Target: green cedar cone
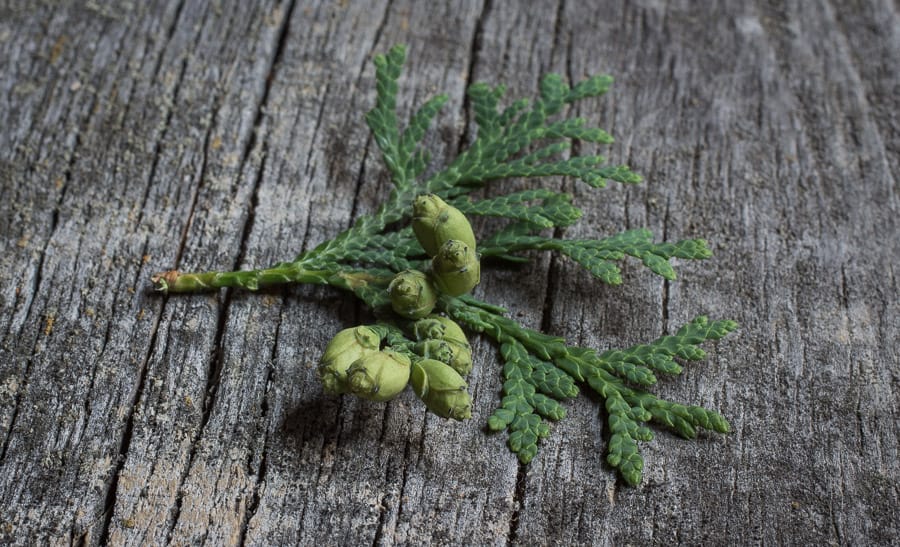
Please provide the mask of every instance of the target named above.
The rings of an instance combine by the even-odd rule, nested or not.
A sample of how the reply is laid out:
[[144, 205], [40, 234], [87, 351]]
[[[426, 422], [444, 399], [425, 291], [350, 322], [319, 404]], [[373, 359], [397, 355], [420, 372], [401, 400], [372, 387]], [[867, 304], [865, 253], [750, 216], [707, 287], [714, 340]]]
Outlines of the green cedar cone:
[[474, 250], [463, 242], [458, 240], [448, 240], [440, 247], [438, 254], [432, 259], [432, 268], [436, 285], [440, 291], [451, 296], [459, 296], [469, 292], [480, 282], [480, 263]]
[[369, 354], [354, 362], [350, 367], [347, 374], [349, 388], [352, 393], [362, 398], [379, 402], [383, 402], [393, 398], [401, 392], [409, 381], [410, 373], [410, 360], [407, 356], [392, 350], [385, 350]]
[[447, 341], [451, 341], [468, 347], [469, 344], [464, 332], [458, 324], [449, 318], [437, 315], [429, 315], [429, 316], [416, 322], [413, 327], [414, 333], [418, 341], [422, 341], [428, 339], [439, 339]]
[[471, 349], [468, 345], [463, 345], [451, 340], [429, 339], [415, 344], [414, 350], [417, 354], [427, 359], [432, 359], [440, 361], [449, 365], [458, 373], [463, 376], [467, 375], [471, 372], [473, 365]]
[[335, 335], [326, 347], [320, 362], [317, 373], [325, 391], [332, 394], [348, 393], [349, 389], [347, 382], [347, 371], [352, 363], [369, 354], [377, 352], [380, 346], [381, 340], [376, 332], [364, 325], [352, 328], [344, 329]]
[[412, 222], [412, 226], [418, 240], [429, 256], [435, 256], [442, 245], [447, 241], [452, 239], [462, 241], [472, 249], [476, 249], [476, 240], [469, 221], [461, 211], [445, 202], [439, 197], [433, 194], [417, 196], [413, 206], [414, 214]]
[[393, 310], [401, 316], [411, 319], [419, 319], [428, 315], [433, 310], [438, 298], [437, 292], [425, 273], [417, 270], [407, 270], [396, 275], [389, 285], [388, 289]]
[[429, 410], [442, 417], [460, 420], [471, 418], [471, 399], [466, 390], [467, 385], [464, 379], [454, 370], [449, 366], [439, 361], [431, 359], [424, 359], [412, 365], [411, 383], [416, 394], [426, 405]]

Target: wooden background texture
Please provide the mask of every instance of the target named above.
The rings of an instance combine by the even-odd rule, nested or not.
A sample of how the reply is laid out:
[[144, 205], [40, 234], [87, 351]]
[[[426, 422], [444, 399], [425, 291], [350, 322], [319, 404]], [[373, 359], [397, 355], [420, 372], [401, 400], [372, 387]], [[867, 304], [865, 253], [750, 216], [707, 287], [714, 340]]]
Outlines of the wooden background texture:
[[[898, 297], [900, 132], [900, 4], [890, 0], [708, 1], [666, 0], [416, 2], [409, 0], [335, 1], [296, 0], [78, 2], [23, 0], [0, 5], [0, 543], [82, 545], [698, 544], [896, 545], [900, 536], [900, 306]], [[608, 96], [579, 103], [576, 112], [618, 137], [603, 153], [645, 175], [645, 184], [596, 191], [569, 179], [546, 182], [573, 193], [587, 214], [567, 237], [598, 237], [645, 225], [660, 238], [706, 237], [716, 253], [709, 261], [676, 263], [679, 280], [666, 283], [636, 263], [626, 264], [621, 287], [604, 286], [567, 259], [540, 254], [529, 267], [487, 270], [476, 294], [510, 309], [524, 323], [599, 349], [649, 341], [700, 314], [739, 320], [742, 330], [709, 347], [710, 357], [657, 386], [661, 396], [718, 409], [733, 423], [733, 434], [685, 441], [662, 431], [642, 448], [647, 467], [641, 487], [627, 488], [603, 460], [608, 434], [596, 397], [580, 396], [529, 466], [520, 466], [500, 435], [486, 434], [485, 420], [498, 403], [501, 382], [496, 348], [479, 338], [473, 376], [474, 420], [460, 425], [429, 415], [410, 392], [385, 405], [323, 395], [313, 366], [330, 336], [369, 317], [349, 295], [317, 287], [165, 297], [152, 292], [148, 279], [155, 271], [261, 267], [285, 259], [340, 232], [385, 197], [389, 180], [362, 117], [374, 100], [372, 55], [408, 43], [410, 57], [399, 87], [401, 116], [438, 91], [451, 96], [427, 141], [437, 165], [449, 161], [472, 136], [464, 90], [472, 82], [507, 83], [510, 97], [534, 97], [540, 76], [555, 71], [571, 82], [601, 72], [618, 78]]]

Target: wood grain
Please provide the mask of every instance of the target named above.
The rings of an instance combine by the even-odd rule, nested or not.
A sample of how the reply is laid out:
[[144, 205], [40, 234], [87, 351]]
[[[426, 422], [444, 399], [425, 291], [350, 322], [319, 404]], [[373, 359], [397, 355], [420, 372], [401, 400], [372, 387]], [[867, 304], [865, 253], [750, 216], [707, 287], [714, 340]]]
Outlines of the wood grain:
[[[423, 3], [403, 0], [183, 2], [3, 4], [0, 14], [0, 541], [23, 545], [290, 544], [896, 544], [900, 538], [900, 302], [897, 279], [900, 147], [900, 8], [890, 0], [696, 3], [685, 0]], [[332, 333], [370, 317], [348, 296], [315, 287], [166, 297], [151, 293], [148, 275], [163, 269], [229, 269], [268, 266], [335, 235], [382, 200], [389, 180], [361, 116], [374, 102], [373, 54], [407, 43], [410, 55], [400, 91], [401, 117], [437, 91], [451, 97], [426, 140], [437, 165], [450, 160], [473, 136], [464, 91], [472, 82], [506, 83], [511, 97], [533, 96], [543, 73], [556, 72], [573, 82], [600, 72], [617, 77], [610, 95], [578, 105], [578, 114], [610, 131], [618, 141], [601, 152], [645, 175], [644, 185], [595, 191], [568, 179], [546, 182], [575, 194], [586, 215], [567, 237], [596, 237], [646, 225], [661, 239], [707, 237], [716, 253], [710, 261], [676, 264], [680, 279], [668, 283], [629, 263], [622, 287], [603, 286], [565, 258], [540, 255], [528, 266], [487, 271], [477, 294], [508, 308], [523, 323], [600, 349], [647, 341], [701, 314], [739, 320], [742, 330], [709, 348], [709, 358], [657, 388], [661, 396], [718, 409], [731, 420], [735, 433], [685, 441], [663, 432], [641, 447], [647, 462], [642, 486], [627, 488], [603, 460], [608, 434], [595, 397], [579, 397], [529, 466], [520, 466], [500, 435], [485, 434], [484, 421], [500, 400], [497, 350], [484, 340], [477, 340], [473, 421], [455, 425], [428, 414], [409, 392], [387, 405], [325, 396], [315, 379], [314, 365]]]

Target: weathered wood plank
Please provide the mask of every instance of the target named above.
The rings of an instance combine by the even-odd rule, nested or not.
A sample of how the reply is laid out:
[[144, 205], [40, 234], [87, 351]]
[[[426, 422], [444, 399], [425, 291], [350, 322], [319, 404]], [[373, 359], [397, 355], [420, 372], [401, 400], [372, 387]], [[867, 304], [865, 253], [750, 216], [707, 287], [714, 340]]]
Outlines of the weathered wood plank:
[[4, 254], [4, 287], [14, 290], [15, 298], [4, 298], [4, 366], [2, 483], [5, 533], [23, 542], [77, 539], [83, 532], [103, 528], [105, 508], [134, 402], [160, 302], [146, 299], [141, 288], [147, 241], [157, 214], [162, 221], [177, 208], [156, 211], [144, 205], [160, 140], [166, 138], [165, 124], [178, 78], [160, 46], [175, 14], [175, 7], [148, 5], [136, 13], [110, 13], [70, 7], [48, 8], [4, 22], [13, 50], [10, 59], [22, 67], [15, 83], [34, 94], [14, 93], [8, 115], [9, 127], [31, 123], [28, 133], [13, 131], [6, 157], [12, 176], [4, 179], [4, 193], [12, 195], [4, 222], [17, 245]]
[[[579, 284], [561, 286], [553, 318], [570, 318], [558, 332], [603, 346], [608, 332], [618, 334], [612, 345], [635, 342], [634, 332], [672, 329], [697, 314], [737, 315], [745, 330], [736, 338], [720, 343], [711, 360], [683, 381], [662, 386], [662, 393], [722, 409], [731, 417], [737, 433], [724, 442], [711, 438], [695, 448], [673, 437], [660, 437], [645, 449], [648, 459], [647, 487], [654, 491], [647, 513], [624, 509], [646, 500], [647, 492], [619, 491], [611, 481], [573, 489], [572, 470], [553, 464], [531, 475], [524, 499], [536, 505], [518, 530], [523, 543], [572, 534], [583, 542], [598, 537], [594, 522], [605, 521], [604, 542], [851, 542], [862, 537], [885, 543], [896, 537], [896, 468], [896, 408], [883, 408], [891, 425], [881, 429], [861, 408], [897, 392], [890, 379], [896, 372], [896, 299], [871, 274], [890, 271], [893, 241], [885, 254], [878, 233], [896, 233], [894, 183], [884, 165], [872, 173], [845, 159], [863, 156], [871, 148], [857, 143], [875, 135], [840, 42], [824, 30], [833, 26], [828, 9], [818, 14], [812, 8], [780, 17], [795, 22], [794, 50], [781, 45], [783, 29], [767, 27], [775, 19], [751, 6], [716, 4], [723, 12], [699, 18], [691, 6], [668, 3], [603, 14], [634, 41], [613, 54], [628, 89], [617, 89], [616, 119], [635, 119], [626, 154], [651, 178], [646, 186], [628, 191], [624, 205], [591, 196], [601, 223], [647, 225], [670, 238], [695, 236], [697, 228], [725, 236], [712, 238], [719, 251], [714, 263], [683, 265], [683, 280], [671, 284], [654, 281], [634, 301], [616, 289], [586, 300]], [[804, 48], [818, 48], [842, 64], [809, 67]], [[538, 510], [573, 491], [590, 491], [557, 513]], [[853, 267], [857, 299], [841, 294], [846, 270], [859, 260], [869, 264]], [[591, 323], [571, 309], [593, 309], [604, 320], [600, 338]], [[571, 18], [584, 24], [583, 41], [603, 23], [577, 12]], [[853, 438], [860, 422], [880, 431], [868, 443]], [[851, 197], [838, 190], [854, 179], [868, 182]], [[580, 224], [572, 235], [601, 235], [589, 222]], [[848, 328], [856, 313], [866, 318], [865, 327]], [[791, 92], [793, 81], [808, 82], [809, 91]], [[598, 499], [608, 493], [610, 505], [584, 503], [585, 498]], [[659, 309], [660, 326], [647, 322], [653, 308]], [[597, 71], [592, 58], [570, 62]], [[875, 345], [861, 349], [855, 332]], [[880, 495], [868, 499], [860, 490], [876, 488]], [[577, 443], [565, 459], [579, 460]], [[886, 204], [883, 209], [864, 211], [877, 201]], [[824, 383], [819, 375], [825, 370], [832, 376]], [[875, 340], [892, 340], [886, 348]], [[823, 525], [803, 526], [807, 519]], [[647, 303], [647, 294], [661, 299]]]
[[[629, 543], [894, 543], [900, 535], [898, 286], [893, 263], [900, 254], [898, 212], [900, 13], [892, 2], [714, 3], [700, 10], [690, 2], [467, 2], [435, 8], [412, 2], [271, 2], [50, 5], [0, 15], [0, 479], [0, 539], [17, 543], [160, 544], [462, 543], [466, 544]], [[576, 194], [587, 215], [567, 236], [598, 236], [644, 225], [666, 239], [707, 236], [717, 253], [709, 262], [678, 265], [680, 280], [667, 284], [637, 267], [625, 267], [623, 287], [603, 287], [565, 259], [543, 256], [525, 268], [492, 270], [477, 290], [527, 323], [598, 349], [647, 341], [701, 313], [739, 319], [742, 332], [711, 347], [709, 358], [659, 386], [662, 395], [722, 410], [736, 433], [689, 443], [664, 433], [642, 447], [648, 463], [642, 488], [623, 488], [603, 460], [605, 421], [592, 397], [579, 398], [530, 466], [520, 466], [499, 437], [486, 435], [480, 426], [497, 403], [500, 386], [495, 349], [477, 341], [473, 423], [449, 424], [426, 413], [409, 392], [387, 406], [324, 396], [314, 378], [314, 364], [331, 334], [369, 316], [346, 296], [318, 288], [162, 298], [147, 291], [148, 274], [168, 267], [230, 269], [275, 263], [334, 235], [379, 203], [388, 179], [361, 116], [375, 99], [371, 55], [401, 41], [411, 46], [399, 104], [404, 114], [436, 91], [451, 96], [428, 141], [437, 164], [452, 158], [470, 134], [463, 91], [473, 80], [507, 84], [513, 97], [532, 95], [543, 72], [556, 71], [572, 81], [603, 71], [618, 77], [610, 96], [581, 104], [578, 113], [607, 128], [620, 140], [603, 152], [647, 175], [645, 185], [594, 192], [570, 181], [550, 181]]]

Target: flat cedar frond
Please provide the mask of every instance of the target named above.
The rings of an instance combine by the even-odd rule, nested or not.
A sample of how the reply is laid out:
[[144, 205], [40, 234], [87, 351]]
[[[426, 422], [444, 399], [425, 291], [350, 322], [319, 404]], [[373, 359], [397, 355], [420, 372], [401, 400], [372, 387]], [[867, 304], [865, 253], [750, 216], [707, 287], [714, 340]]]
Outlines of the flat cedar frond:
[[616, 235], [601, 239], [568, 240], [545, 237], [533, 234], [542, 226], [529, 222], [511, 225], [499, 231], [483, 242], [481, 249], [482, 255], [516, 260], [514, 252], [530, 250], [549, 250], [561, 252], [583, 266], [594, 276], [608, 284], [617, 285], [622, 282], [619, 268], [613, 263], [629, 256], [639, 259], [653, 272], [669, 280], [674, 280], [677, 275], [669, 262], [670, 258], [695, 259], [705, 259], [712, 255], [705, 240], [699, 239], [684, 240], [673, 243], [653, 243], [652, 233], [645, 229], [629, 230]]
[[[598, 239], [564, 239], [542, 235], [546, 229], [570, 226], [582, 216], [571, 195], [540, 187], [474, 200], [468, 194], [495, 179], [568, 176], [600, 189], [609, 180], [630, 184], [642, 181], [639, 175], [598, 155], [564, 157], [574, 140], [608, 144], [613, 138], [602, 129], [590, 127], [585, 119], [564, 116], [566, 104], [606, 93], [613, 81], [610, 76], [595, 76], [571, 86], [556, 74], [541, 79], [538, 98], [501, 105], [506, 88], [477, 83], [467, 90], [477, 131], [474, 141], [444, 168], [421, 181], [430, 159], [421, 141], [448, 97], [439, 94], [420, 107], [402, 130], [396, 113], [398, 84], [407, 50], [397, 45], [385, 55], [375, 56], [377, 97], [375, 106], [365, 117], [394, 182], [384, 203], [372, 214], [361, 216], [349, 229], [290, 260], [265, 269], [231, 272], [162, 272], [152, 278], [160, 291], [185, 292], [237, 286], [248, 290], [285, 283], [324, 284], [351, 292], [375, 310], [379, 324], [342, 331], [328, 345], [319, 372], [327, 391], [384, 401], [391, 397], [377, 390], [403, 388], [406, 374], [417, 396], [437, 415], [463, 420], [471, 415], [464, 377], [471, 368], [471, 348], [458, 324], [496, 340], [502, 360], [503, 392], [497, 408], [487, 419], [490, 430], [508, 430], [508, 445], [524, 465], [537, 456], [541, 440], [552, 433], [549, 423], [566, 418], [565, 402], [587, 387], [603, 398], [610, 434], [606, 459], [630, 485], [639, 484], [644, 463], [636, 444], [654, 436], [646, 424], [656, 422], [690, 439], [702, 428], [726, 434], [729, 423], [715, 411], [663, 400], [648, 392], [662, 374], [681, 374], [683, 361], [703, 359], [702, 343], [719, 339], [738, 327], [733, 321], [711, 321], [701, 316], [671, 335], [625, 349], [597, 350], [569, 345], [564, 339], [530, 329], [507, 317], [503, 308], [465, 294], [479, 281], [481, 256], [517, 262], [528, 261], [527, 251], [554, 251], [572, 259], [602, 281], [615, 285], [623, 282], [617, 262], [631, 256], [665, 279], [676, 279], [671, 259], [706, 259], [711, 253], [704, 239], [656, 243], [648, 229], [631, 230]], [[489, 216], [507, 219], [507, 224], [490, 236], [476, 239], [464, 215]]]
[[[457, 199], [452, 203], [464, 213], [471, 215], [500, 217], [527, 222], [541, 228], [563, 227], [571, 225], [581, 217], [582, 211], [572, 204], [572, 195], [541, 188], [537, 188], [513, 193], [473, 202], [466, 199]], [[529, 205], [533, 201], [538, 203]]]

